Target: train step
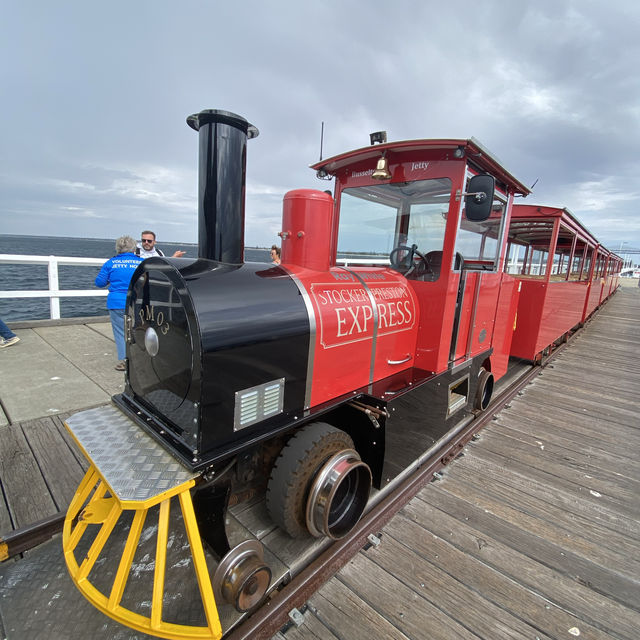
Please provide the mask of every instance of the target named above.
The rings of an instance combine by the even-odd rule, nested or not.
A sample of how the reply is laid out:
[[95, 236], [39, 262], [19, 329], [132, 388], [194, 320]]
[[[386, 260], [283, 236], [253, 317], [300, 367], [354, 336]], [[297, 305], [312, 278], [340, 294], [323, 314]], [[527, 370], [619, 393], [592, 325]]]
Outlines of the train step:
[[[105, 614], [123, 624], [143, 632], [171, 639], [196, 638], [218, 639], [223, 635], [211, 579], [195, 516], [190, 490], [196, 484], [196, 475], [188, 470], [137, 425], [114, 407], [102, 407], [73, 415], [64, 423], [91, 464], [70, 505], [63, 529], [63, 547], [65, 560], [72, 580], [87, 600]], [[163, 615], [164, 603], [172, 597], [165, 593], [165, 576], [168, 566], [167, 558], [175, 536], [171, 529], [180, 519], [184, 527], [206, 623], [200, 626], [166, 621]], [[150, 610], [147, 616], [127, 607], [124, 598], [128, 580], [138, 572], [132, 569], [134, 558], [142, 543], [148, 545], [151, 533], [156, 537], [152, 587], [147, 599]], [[113, 541], [107, 553], [103, 553], [117, 524], [128, 529], [125, 543], [119, 554], [113, 554]], [[157, 526], [143, 529], [149, 511], [157, 512]], [[170, 519], [172, 498], [176, 498], [180, 506], [179, 518]], [[100, 558], [119, 558], [115, 577], [108, 561]]]

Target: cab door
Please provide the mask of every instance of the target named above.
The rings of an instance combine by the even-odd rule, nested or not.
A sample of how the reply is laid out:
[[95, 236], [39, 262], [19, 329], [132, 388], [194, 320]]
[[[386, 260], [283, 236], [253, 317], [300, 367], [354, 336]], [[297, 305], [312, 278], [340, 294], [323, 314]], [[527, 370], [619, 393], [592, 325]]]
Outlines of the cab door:
[[500, 291], [501, 274], [493, 272], [472, 271], [462, 270], [459, 286], [449, 360], [453, 366], [460, 364], [487, 350], [492, 345], [495, 321], [495, 313]]

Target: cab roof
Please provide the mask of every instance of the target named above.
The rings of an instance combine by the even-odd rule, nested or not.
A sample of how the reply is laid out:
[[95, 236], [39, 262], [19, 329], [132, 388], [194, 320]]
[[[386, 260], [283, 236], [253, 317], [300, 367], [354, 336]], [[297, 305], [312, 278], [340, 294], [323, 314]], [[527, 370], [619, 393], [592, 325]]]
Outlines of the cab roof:
[[390, 142], [368, 146], [346, 152], [320, 161], [309, 166], [315, 170], [323, 170], [330, 175], [335, 175], [343, 168], [367, 159], [376, 160], [383, 151], [403, 153], [436, 150], [455, 150], [460, 148], [465, 152], [461, 159], [472, 158], [474, 164], [495, 176], [498, 180], [511, 186], [515, 193], [525, 196], [531, 193], [530, 189], [504, 168], [503, 164], [474, 138], [468, 139], [424, 139]]

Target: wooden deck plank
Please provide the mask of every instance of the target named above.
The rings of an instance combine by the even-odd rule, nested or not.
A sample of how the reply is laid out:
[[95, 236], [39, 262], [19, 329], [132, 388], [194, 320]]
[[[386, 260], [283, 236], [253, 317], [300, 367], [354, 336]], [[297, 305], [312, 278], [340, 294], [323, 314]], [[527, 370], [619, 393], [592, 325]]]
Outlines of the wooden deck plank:
[[14, 424], [3, 428], [0, 440], [0, 477], [4, 494], [11, 516], [12, 524], [16, 529], [33, 523], [43, 518], [54, 514], [58, 511], [20, 425]]
[[[413, 541], [412, 546], [414, 551], [435, 566], [457, 578], [466, 586], [533, 627], [553, 638], [568, 638], [567, 630], [571, 628], [580, 628], [582, 635], [592, 640], [608, 640], [612, 636], [593, 625], [588, 625], [579, 617], [550, 601], [535, 589], [531, 589], [492, 566], [476, 555], [467, 553], [456, 545], [449, 535], [443, 539], [430, 531], [421, 523], [428, 520], [428, 515], [424, 516], [420, 501], [416, 499], [385, 527], [384, 534], [402, 540], [410, 536]], [[493, 634], [483, 636], [490, 640], [494, 640], [497, 636]], [[478, 541], [477, 546], [482, 547], [487, 541]]]
[[84, 472], [86, 472], [89, 466], [89, 462], [79, 448], [62, 422], [71, 414], [61, 414], [52, 417], [56, 425], [61, 438], [66, 442], [73, 455]]
[[[623, 421], [630, 415], [635, 415], [636, 400], [634, 396], [638, 381], [634, 376], [626, 382], [627, 389], [614, 374], [605, 376], [601, 375], [598, 384], [589, 384], [587, 379], [576, 371], [571, 374], [575, 376], [573, 380], [563, 375], [552, 377], [546, 375], [538, 377], [529, 388], [540, 393], [551, 393], [565, 398], [563, 405], [582, 411], [589, 410], [593, 407], [600, 412], [605, 411], [619, 421]], [[630, 424], [633, 428], [638, 426], [637, 421]], [[575, 380], [579, 375], [579, 383]]]
[[485, 449], [476, 449], [472, 455], [479, 465], [486, 470], [487, 477], [501, 477], [505, 474], [518, 478], [522, 488], [535, 485], [536, 491], [550, 500], [555, 500], [559, 504], [595, 519], [599, 523], [619, 531], [635, 540], [640, 540], [640, 533], [637, 520], [621, 512], [617, 504], [596, 491], [589, 485], [584, 486], [578, 485], [519, 462], [511, 458], [499, 455]]
[[552, 412], [542, 411], [540, 403], [531, 401], [529, 397], [525, 396], [518, 401], [517, 405], [512, 405], [508, 412], [502, 412], [501, 417], [506, 420], [513, 417], [523, 416], [550, 429], [554, 429], [559, 432], [558, 423], [563, 424], [562, 432], [577, 438], [585, 438], [587, 442], [594, 444], [600, 443], [609, 450], [616, 452], [627, 450], [640, 450], [640, 439], [634, 430], [609, 423], [606, 424], [605, 430], [603, 420], [572, 411], [566, 408], [554, 407]]
[[[473, 465], [473, 455], [464, 465], [456, 465], [452, 470], [452, 475], [463, 483], [466, 491], [467, 485], [477, 482], [478, 473], [484, 472], [491, 476], [491, 482], [484, 485], [483, 494], [478, 503], [490, 511], [502, 508], [513, 508], [518, 515], [521, 526], [527, 526], [530, 531], [540, 533], [543, 527], [535, 521], [539, 519], [554, 524], [564, 531], [563, 541], [573, 551], [589, 558], [593, 546], [599, 555], [611, 555], [606, 560], [617, 566], [622, 566], [630, 577], [635, 578], [640, 575], [640, 558], [633, 557], [639, 547], [637, 541], [598, 523], [592, 518], [576, 509], [572, 510], [546, 500], [542, 493], [503, 478], [499, 479], [491, 473], [491, 469], [480, 465]], [[460, 495], [460, 488], [451, 489], [452, 476], [449, 475], [447, 485], [456, 495]], [[495, 500], [500, 505], [496, 508], [492, 504]], [[528, 524], [529, 517], [534, 521]]]
[[551, 447], [544, 449], [545, 455], [541, 455], [540, 447], [533, 447], [518, 440], [490, 432], [486, 436], [483, 446], [485, 450], [512, 460], [569, 483], [573, 483], [581, 489], [588, 485], [590, 491], [594, 491], [606, 497], [609, 502], [617, 505], [619, 509], [630, 517], [640, 518], [640, 505], [637, 497], [640, 493], [640, 482], [620, 474], [616, 475], [616, 471], [589, 459], [577, 452], [563, 451]]
[[0, 538], [13, 530], [13, 526], [8, 505], [5, 498], [4, 484], [0, 477]]
[[579, 385], [573, 383], [569, 392], [573, 399], [585, 398], [596, 399], [604, 405], [616, 407], [620, 405], [626, 408], [633, 408], [636, 401], [633, 394], [637, 388], [638, 377], [634, 376], [623, 378], [615, 374], [621, 369], [616, 369], [608, 375], [603, 375], [602, 371], [594, 371], [590, 369], [582, 361], [582, 366], [568, 366], [564, 368], [556, 367], [550, 371], [545, 370], [545, 375], [536, 380], [541, 387], [561, 388], [566, 394], [569, 380], [569, 376], [579, 376]]
[[[361, 553], [356, 556], [340, 571], [338, 578], [350, 591], [372, 607], [375, 611], [410, 638], [422, 638], [425, 630], [429, 628], [429, 639], [434, 640], [455, 640], [475, 639], [477, 636], [432, 603], [420, 592], [407, 586], [374, 562], [370, 557]], [[363, 581], [363, 575], [368, 578]]]
[[[349, 640], [369, 640], [373, 638], [388, 638], [392, 640], [407, 640], [411, 637], [402, 632], [398, 627], [381, 615], [379, 611], [360, 598], [344, 584], [339, 580], [331, 580], [309, 599], [309, 607], [312, 613], [331, 633], [339, 638], [349, 638]], [[304, 638], [310, 637], [305, 633]]]
[[273, 640], [339, 640], [339, 637], [332, 633], [318, 618], [314, 608], [311, 604], [304, 614], [304, 622], [299, 629], [295, 627], [291, 627], [284, 633], [280, 633], [275, 635]]
[[626, 640], [637, 640], [637, 630], [640, 626], [640, 613], [614, 600], [584, 584], [557, 567], [557, 563], [562, 559], [559, 548], [555, 557], [545, 557], [540, 561], [530, 556], [538, 550], [529, 548], [533, 536], [521, 535], [516, 531], [501, 531], [494, 519], [488, 519], [484, 522], [473, 516], [480, 516], [465, 506], [464, 512], [454, 506], [451, 494], [443, 497], [443, 491], [431, 486], [419, 493], [421, 505], [413, 504], [405, 510], [408, 516], [419, 522], [422, 526], [459, 549], [492, 567], [513, 581], [520, 584], [593, 626]]
[[526, 418], [521, 415], [515, 420], [511, 412], [502, 412], [492, 426], [495, 432], [544, 449], [551, 447], [573, 451], [580, 451], [584, 456], [596, 457], [607, 461], [616, 471], [636, 480], [640, 479], [640, 461], [628, 455], [633, 450], [627, 442], [618, 442], [618, 446], [603, 442], [601, 438], [593, 438], [577, 434], [566, 426], [559, 430], [556, 425], [550, 425], [531, 418]]
[[21, 424], [23, 431], [42, 473], [45, 482], [52, 496], [58, 511], [66, 511], [84, 474], [83, 470], [66, 442], [58, 430], [56, 423], [50, 417], [26, 422]]
[[629, 427], [638, 430], [638, 411], [632, 407], [627, 408], [602, 405], [597, 398], [586, 398], [577, 400], [572, 398], [572, 390], [566, 388], [562, 389], [548, 386], [543, 389], [531, 388], [535, 385], [530, 385], [527, 392], [529, 402], [537, 403], [538, 407], [544, 407], [546, 411], [552, 412], [557, 408], [567, 409], [577, 414], [585, 415], [616, 424], [620, 427]]
[[378, 548], [372, 547], [364, 554], [388, 573], [396, 578], [406, 586], [424, 597], [435, 606], [443, 611], [450, 618], [482, 637], [494, 637], [517, 640], [528, 637], [537, 637], [542, 640], [550, 637], [530, 624], [489, 600], [475, 590], [449, 573], [450, 568], [446, 571], [430, 563], [429, 556], [421, 556], [416, 549], [418, 542], [426, 535], [424, 530], [409, 527], [403, 530], [395, 530], [395, 537], [383, 535], [381, 544]]
[[[466, 474], [462, 471], [453, 470], [447, 478], [446, 490], [460, 500], [465, 500], [494, 517], [521, 529], [581, 558], [584, 562], [596, 564], [607, 572], [615, 572], [639, 586], [640, 560], [612, 550], [608, 547], [605, 535], [603, 540], [596, 541], [589, 521], [582, 519], [582, 527], [576, 527], [575, 516], [565, 517], [555, 509], [548, 509], [541, 503], [526, 498], [518, 488], [492, 482], [485, 485], [477, 486], [477, 473]], [[627, 548], [633, 549], [632, 541], [627, 541]], [[572, 565], [576, 568], [580, 562], [576, 561]]]

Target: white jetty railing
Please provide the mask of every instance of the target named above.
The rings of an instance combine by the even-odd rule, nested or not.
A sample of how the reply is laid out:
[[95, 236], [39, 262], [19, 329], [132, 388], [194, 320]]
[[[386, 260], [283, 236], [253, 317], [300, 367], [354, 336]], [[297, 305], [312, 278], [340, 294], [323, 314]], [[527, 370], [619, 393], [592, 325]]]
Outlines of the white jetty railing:
[[[48, 265], [48, 290], [0, 290], [0, 299], [15, 298], [49, 298], [50, 304], [50, 318], [56, 320], [61, 318], [60, 309], [60, 298], [73, 297], [103, 297], [108, 295], [108, 290], [86, 289], [59, 289], [58, 265], [89, 266], [102, 266], [106, 260], [101, 258], [50, 256], [10, 254], [0, 254], [0, 263], [19, 264], [31, 264]], [[357, 265], [389, 265], [389, 260], [378, 255], [367, 257], [350, 258], [342, 257], [337, 259], [337, 264], [342, 266]]]
[[50, 301], [50, 319], [60, 319], [60, 298], [67, 297], [95, 297], [108, 295], [108, 290], [84, 289], [71, 289], [63, 290], [59, 289], [58, 265], [88, 266], [102, 266], [107, 259], [93, 258], [26, 255], [10, 254], [0, 254], [0, 263], [25, 264], [35, 264], [48, 265], [48, 290], [0, 290], [0, 299], [7, 298], [33, 298], [48, 297]]
[[365, 265], [382, 266], [390, 265], [390, 261], [388, 258], [384, 258], [380, 256], [372, 256], [367, 258], [361, 258], [337, 257], [336, 264], [340, 266]]

